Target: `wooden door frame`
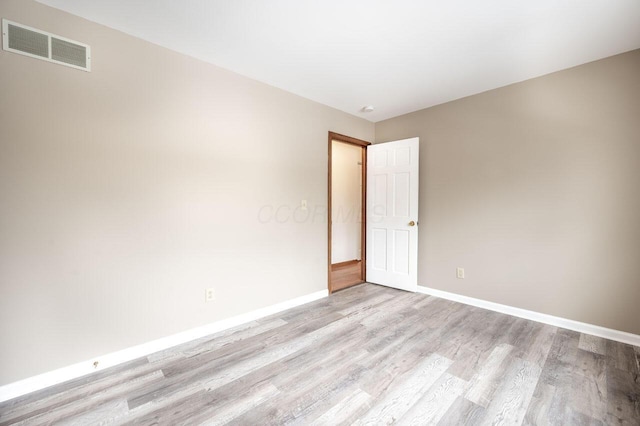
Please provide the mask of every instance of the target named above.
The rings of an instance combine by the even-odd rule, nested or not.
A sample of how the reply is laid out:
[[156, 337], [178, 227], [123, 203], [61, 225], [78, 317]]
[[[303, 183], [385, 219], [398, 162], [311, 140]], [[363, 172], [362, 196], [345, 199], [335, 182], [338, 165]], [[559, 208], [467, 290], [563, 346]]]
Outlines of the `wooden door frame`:
[[366, 179], [367, 169], [367, 147], [372, 143], [333, 132], [329, 131], [328, 136], [328, 209], [327, 213], [328, 223], [328, 288], [329, 294], [334, 292], [331, 279], [332, 265], [331, 259], [332, 253], [332, 145], [333, 141], [341, 142], [362, 148], [362, 164], [361, 213], [361, 274], [363, 281], [366, 281], [366, 193], [367, 183]]

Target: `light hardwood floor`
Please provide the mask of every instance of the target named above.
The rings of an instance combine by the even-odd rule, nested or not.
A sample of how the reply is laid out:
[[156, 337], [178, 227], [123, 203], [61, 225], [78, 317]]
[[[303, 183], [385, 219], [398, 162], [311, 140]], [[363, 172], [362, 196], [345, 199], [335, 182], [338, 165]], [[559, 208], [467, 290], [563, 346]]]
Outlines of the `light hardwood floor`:
[[433, 297], [402, 292], [365, 283], [337, 293], [325, 299], [100, 372], [0, 404], [0, 424], [222, 424], [259, 425], [278, 424], [309, 425], [365, 424], [442, 425], [479, 424], [573, 425], [640, 424], [640, 348], [606, 340]]

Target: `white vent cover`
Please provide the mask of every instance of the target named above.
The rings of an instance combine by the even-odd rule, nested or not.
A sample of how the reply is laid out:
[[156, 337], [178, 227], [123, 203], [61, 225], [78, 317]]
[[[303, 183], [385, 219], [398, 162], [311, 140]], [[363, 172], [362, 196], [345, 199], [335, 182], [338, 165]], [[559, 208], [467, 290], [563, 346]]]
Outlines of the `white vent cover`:
[[2, 25], [3, 47], [4, 50], [63, 65], [86, 71], [91, 71], [91, 63], [90, 46], [62, 37], [4, 19], [2, 19]]

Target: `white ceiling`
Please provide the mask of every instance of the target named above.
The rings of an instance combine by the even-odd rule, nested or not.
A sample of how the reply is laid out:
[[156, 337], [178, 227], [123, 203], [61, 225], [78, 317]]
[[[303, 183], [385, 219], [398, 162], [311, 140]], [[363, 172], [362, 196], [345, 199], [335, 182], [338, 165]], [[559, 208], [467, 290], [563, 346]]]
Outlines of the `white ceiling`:
[[[333, 0], [38, 0], [44, 3], [154, 43], [186, 54], [374, 122], [634, 49], [640, 48], [640, 0], [634, 0]], [[375, 105], [375, 112], [365, 113], [360, 111], [364, 105]]]

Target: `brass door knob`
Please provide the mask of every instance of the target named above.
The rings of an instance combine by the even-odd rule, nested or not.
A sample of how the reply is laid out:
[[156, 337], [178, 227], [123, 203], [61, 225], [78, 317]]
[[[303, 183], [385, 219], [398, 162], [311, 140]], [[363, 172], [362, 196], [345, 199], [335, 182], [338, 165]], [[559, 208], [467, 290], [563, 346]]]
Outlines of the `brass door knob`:
[[414, 221], [410, 221], [408, 225], [411, 226], [415, 226], [416, 223]]

